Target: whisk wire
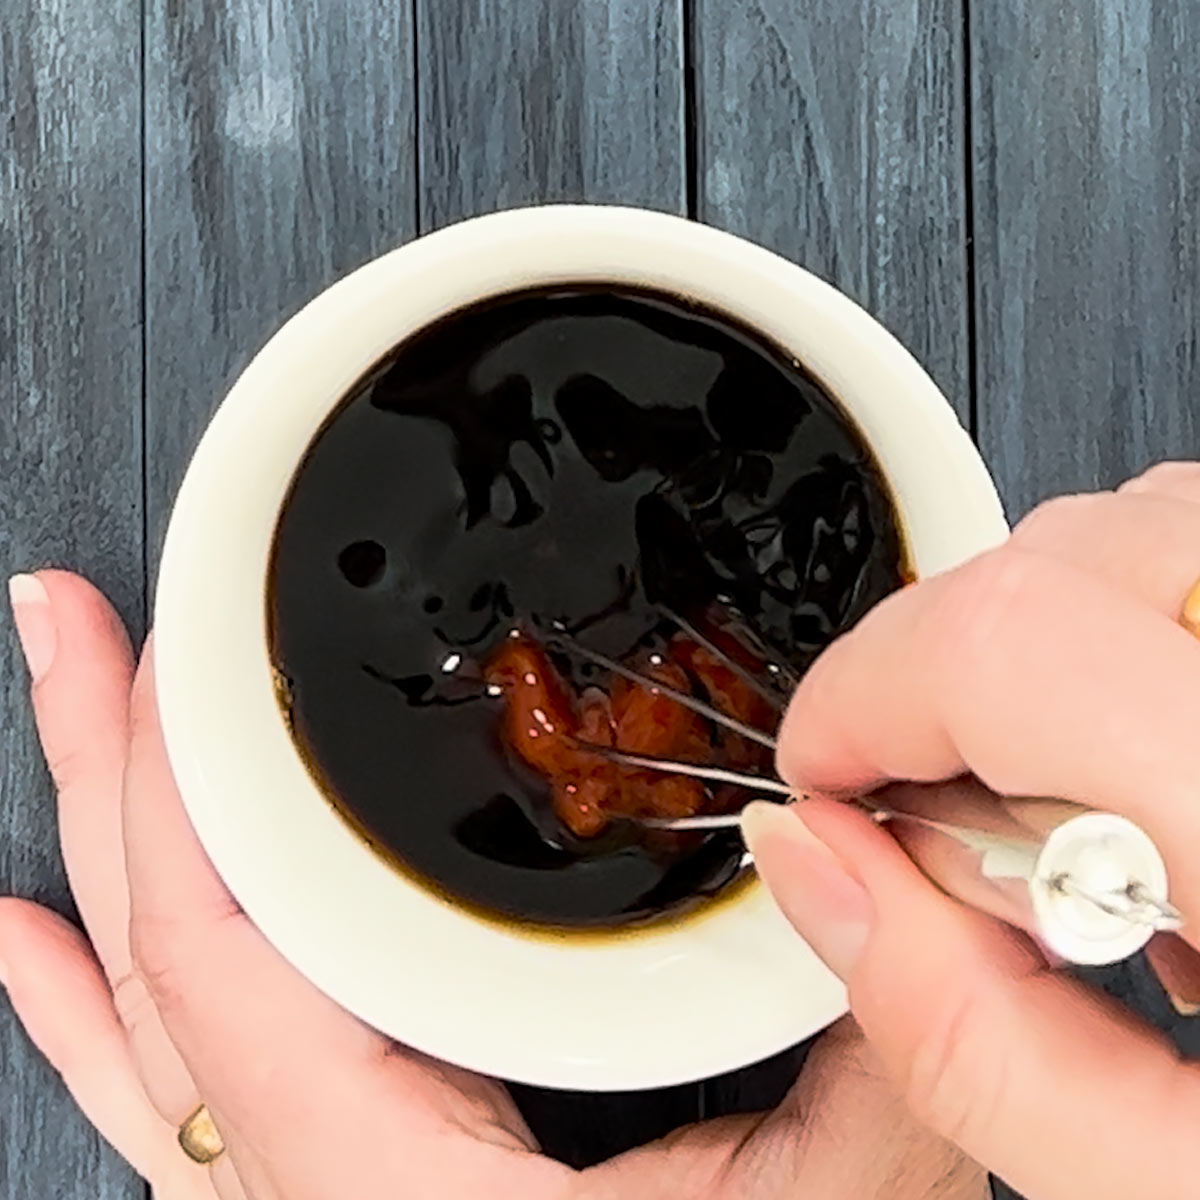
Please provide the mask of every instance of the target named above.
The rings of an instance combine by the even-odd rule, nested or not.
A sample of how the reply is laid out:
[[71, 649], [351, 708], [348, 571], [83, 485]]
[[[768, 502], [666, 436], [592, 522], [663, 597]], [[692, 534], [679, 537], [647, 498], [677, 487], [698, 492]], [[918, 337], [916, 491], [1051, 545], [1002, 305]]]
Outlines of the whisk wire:
[[683, 617], [664, 605], [659, 605], [660, 610], [678, 626], [682, 632], [703, 648], [735, 674], [738, 679], [777, 711], [780, 705], [780, 695], [776, 690], [764, 684], [722, 648]]
[[703, 780], [732, 784], [789, 797], [793, 796], [793, 789], [778, 779], [716, 766], [671, 759], [663, 756], [633, 753], [580, 740], [573, 739], [579, 749], [624, 766], [682, 775]]
[[777, 748], [776, 738], [728, 714], [689, 694], [635, 670], [579, 643], [562, 629], [556, 629], [552, 639], [568, 650], [652, 692], [664, 695], [679, 704], [721, 726], [773, 751]]
[[[650, 754], [639, 754], [575, 739], [577, 748], [621, 765], [744, 787], [753, 794], [766, 794], [783, 803], [809, 798], [776, 777]], [[1067, 873], [1048, 880], [1054, 890], [1090, 904], [1103, 913], [1155, 931], [1177, 930], [1183, 926], [1183, 917], [1177, 908], [1134, 879], [1126, 887], [1100, 891], [1082, 884]], [[555, 636], [564, 648], [638, 685], [669, 698], [725, 728], [774, 751], [776, 739], [709, 704], [586, 647], [559, 629]], [[647, 829], [679, 832], [732, 830], [741, 827], [740, 812], [672, 818], [622, 817]], [[907, 821], [959, 837], [964, 831], [946, 822], [883, 807], [866, 795], [852, 800], [876, 822]], [[683, 632], [710, 651], [762, 694], [735, 662], [674, 613], [666, 612]]]

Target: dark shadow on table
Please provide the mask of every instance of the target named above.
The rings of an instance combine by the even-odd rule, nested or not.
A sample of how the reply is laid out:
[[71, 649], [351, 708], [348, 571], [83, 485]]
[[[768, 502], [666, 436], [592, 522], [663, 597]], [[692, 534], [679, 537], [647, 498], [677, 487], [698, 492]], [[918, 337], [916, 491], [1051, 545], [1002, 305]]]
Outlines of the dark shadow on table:
[[619, 1093], [579, 1093], [509, 1085], [515, 1100], [547, 1155], [576, 1167], [589, 1166], [661, 1137], [682, 1126], [713, 1117], [766, 1110], [776, 1107], [794, 1082], [815, 1039], [752, 1066], [698, 1083], [665, 1089]]

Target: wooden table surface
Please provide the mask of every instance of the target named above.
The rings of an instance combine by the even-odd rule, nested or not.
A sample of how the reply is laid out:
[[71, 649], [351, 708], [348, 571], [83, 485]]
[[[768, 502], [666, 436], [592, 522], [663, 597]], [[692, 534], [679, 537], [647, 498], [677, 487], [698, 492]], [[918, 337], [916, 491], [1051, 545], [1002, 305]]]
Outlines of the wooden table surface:
[[[1160, 456], [1197, 457], [1200, 212], [1200, 5], [1189, 0], [307, 0], [0, 0], [0, 570], [67, 564], [97, 579], [140, 633], [170, 500], [197, 435], [223, 390], [281, 320], [336, 277], [411, 237], [472, 213], [543, 200], [621, 201], [684, 213], [760, 241], [837, 283], [890, 326], [924, 362], [976, 436], [1014, 518], [1051, 492], [1111, 484]], [[141, 1200], [142, 1186], [83, 1122], [0, 1001], [0, 1195], [7, 1200]], [[735, 1077], [638, 1097], [559, 1097], [522, 1089], [521, 1098], [549, 1149], [584, 1162], [701, 1116], [772, 1103], [788, 1085], [800, 1058], [793, 1054]], [[0, 886], [69, 909], [48, 782], [34, 739], [22, 670], [6, 613], [0, 617]], [[1156, 986], [1137, 968], [1116, 973], [1117, 985], [1160, 1023], [1170, 1012]]]

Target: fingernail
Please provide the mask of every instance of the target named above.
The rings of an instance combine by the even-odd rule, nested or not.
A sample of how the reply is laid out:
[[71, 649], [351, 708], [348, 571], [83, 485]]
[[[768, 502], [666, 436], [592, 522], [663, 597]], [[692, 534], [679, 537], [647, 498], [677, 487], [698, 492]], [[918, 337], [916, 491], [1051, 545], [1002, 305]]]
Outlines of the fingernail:
[[1168, 996], [1175, 1011], [1182, 1017], [1189, 1018], [1200, 1015], [1200, 1004], [1192, 1002], [1172, 992], [1168, 992]]
[[743, 836], [754, 857], [758, 871], [787, 918], [827, 965], [845, 980], [865, 950], [873, 920], [873, 908], [868, 892], [829, 848], [806, 825], [801, 816], [802, 804], [783, 805], [756, 801], [747, 807], [742, 816]]
[[51, 666], [57, 646], [57, 631], [48, 594], [42, 582], [33, 574], [16, 574], [9, 579], [8, 588], [17, 633], [32, 680], [37, 684], [45, 675]]

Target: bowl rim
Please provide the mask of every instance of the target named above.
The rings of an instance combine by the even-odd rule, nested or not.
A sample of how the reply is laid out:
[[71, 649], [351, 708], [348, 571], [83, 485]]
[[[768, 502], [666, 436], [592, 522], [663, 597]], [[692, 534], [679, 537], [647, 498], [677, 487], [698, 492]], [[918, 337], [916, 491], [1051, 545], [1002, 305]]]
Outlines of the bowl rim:
[[[425, 1053], [499, 1078], [576, 1090], [624, 1090], [662, 1086], [708, 1077], [766, 1058], [816, 1032], [846, 1011], [845, 990], [790, 928], [757, 882], [701, 914], [626, 935], [525, 937], [453, 906], [374, 855], [325, 799], [290, 740], [276, 699], [266, 641], [265, 579], [278, 511], [301, 455], [330, 411], [365, 372], [411, 332], [470, 302], [527, 286], [575, 282], [625, 283], [676, 292], [729, 313], [789, 350], [831, 390], [867, 437], [893, 490], [918, 576], [942, 571], [1002, 541], [1009, 529], [984, 462], [933, 381], [891, 334], [850, 299], [807, 271], [741, 238], [676, 216], [618, 206], [552, 205], [493, 213], [443, 228], [382, 255], [333, 284], [280, 327], [236, 380], [205, 432], [186, 473], [169, 524], [156, 591], [156, 685], [166, 747], [186, 810], [204, 848], [236, 900], [274, 946], [316, 986], [373, 1027]], [[742, 1019], [714, 1021], [705, 1013], [732, 1011]]]

